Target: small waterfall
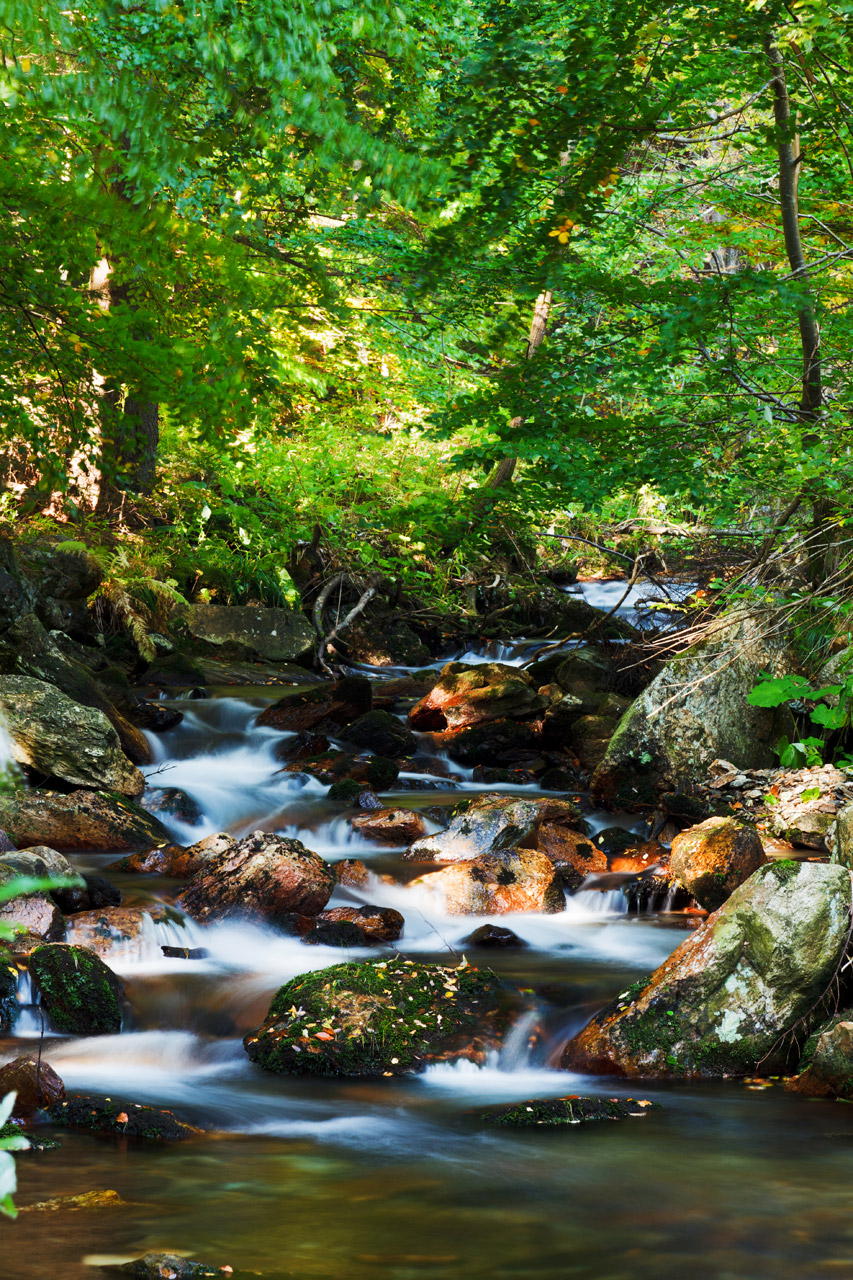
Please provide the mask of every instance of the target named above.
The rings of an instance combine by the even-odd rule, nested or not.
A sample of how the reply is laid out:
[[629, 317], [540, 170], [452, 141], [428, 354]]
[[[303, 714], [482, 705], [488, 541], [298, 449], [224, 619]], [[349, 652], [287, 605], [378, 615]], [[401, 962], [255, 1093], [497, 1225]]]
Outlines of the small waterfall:
[[29, 1039], [57, 1035], [50, 1027], [48, 1019], [41, 1006], [40, 997], [28, 972], [24, 971], [19, 974], [16, 996], [17, 1002], [21, 1008], [13, 1026], [11, 1034], [16, 1037]]
[[529, 1066], [533, 1042], [533, 1034], [539, 1019], [537, 1010], [529, 1010], [518, 1018], [511, 1028], [500, 1049], [498, 1060], [499, 1070], [510, 1072], [526, 1070]]

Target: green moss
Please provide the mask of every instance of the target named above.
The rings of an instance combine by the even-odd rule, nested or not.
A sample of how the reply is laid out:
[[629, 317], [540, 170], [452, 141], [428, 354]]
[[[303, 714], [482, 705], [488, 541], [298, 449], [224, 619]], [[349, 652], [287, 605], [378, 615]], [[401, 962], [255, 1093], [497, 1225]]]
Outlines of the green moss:
[[480, 1026], [493, 1022], [501, 1003], [500, 985], [493, 974], [472, 969], [419, 964], [396, 958], [390, 960], [353, 962], [294, 978], [277, 992], [263, 1026], [243, 1040], [250, 1057], [265, 1069], [285, 1073], [356, 1076], [406, 1073], [417, 1069], [443, 1046], [471, 1037]]
[[55, 1029], [68, 1034], [81, 1035], [116, 1034], [121, 1031], [122, 1013], [121, 1002], [122, 988], [119, 979], [98, 956], [87, 948], [62, 944], [49, 944], [33, 950], [29, 963], [30, 973], [41, 994], [42, 1002]]

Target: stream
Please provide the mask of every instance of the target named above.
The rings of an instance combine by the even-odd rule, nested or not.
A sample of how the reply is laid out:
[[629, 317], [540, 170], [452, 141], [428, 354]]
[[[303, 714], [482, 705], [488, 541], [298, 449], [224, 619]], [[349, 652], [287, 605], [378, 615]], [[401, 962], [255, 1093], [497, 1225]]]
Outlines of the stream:
[[[525, 940], [526, 950], [470, 953], [469, 958], [540, 994], [540, 1036], [523, 1016], [487, 1064], [434, 1065], [421, 1077], [348, 1081], [272, 1076], [252, 1067], [241, 1046], [241, 1035], [260, 1022], [276, 989], [293, 975], [378, 951], [315, 947], [252, 925], [152, 922], [138, 943], [106, 957], [124, 980], [133, 1015], [123, 1035], [76, 1040], [47, 1033], [41, 1051], [72, 1092], [90, 1092], [168, 1107], [210, 1132], [200, 1139], [165, 1147], [61, 1131], [59, 1151], [19, 1156], [17, 1205], [99, 1189], [117, 1190], [125, 1206], [88, 1212], [22, 1213], [15, 1224], [0, 1220], [0, 1276], [18, 1280], [95, 1278], [98, 1263], [127, 1260], [149, 1251], [184, 1252], [214, 1265], [254, 1270], [268, 1277], [346, 1277], [350, 1280], [536, 1280], [554, 1277], [605, 1280], [736, 1280], [853, 1274], [853, 1228], [849, 1187], [853, 1157], [853, 1109], [742, 1081], [632, 1084], [573, 1075], [553, 1068], [562, 1045], [602, 1004], [662, 961], [684, 938], [691, 921], [680, 913], [629, 914], [621, 890], [586, 889], [568, 897], [565, 913], [495, 917]], [[156, 755], [148, 784], [185, 790], [202, 816], [195, 825], [164, 818], [180, 844], [223, 829], [239, 836], [260, 828], [296, 837], [331, 862], [359, 857], [372, 869], [367, 886], [338, 887], [329, 906], [368, 902], [400, 909], [407, 923], [398, 950], [448, 964], [465, 951], [462, 939], [485, 920], [446, 915], [428, 893], [405, 888], [422, 869], [351, 831], [346, 808], [326, 800], [326, 787], [304, 775], [283, 772], [273, 750], [282, 733], [255, 726], [256, 714], [282, 690], [214, 689], [208, 699], [177, 701], [185, 717], [176, 729], [151, 739]], [[568, 1093], [632, 1096], [664, 1104], [641, 1119], [532, 1131], [482, 1129], [468, 1113], [486, 1104]], [[424, 733], [421, 756], [430, 771], [406, 773], [382, 802], [426, 811], [428, 831], [440, 829], [435, 810], [487, 789], [444, 760]], [[175, 893], [175, 881], [114, 872], [115, 854], [79, 854], [73, 859], [80, 869], [108, 875], [132, 906], [151, 904]], [[39, 1046], [40, 1012], [29, 1004], [0, 1050], [3, 1061]], [[460, 659], [523, 661], [531, 646], [521, 644]], [[588, 815], [592, 832], [618, 823], [642, 830], [639, 818], [595, 813]], [[164, 959], [162, 944], [206, 948], [203, 960]], [[591, 603], [610, 609], [616, 597]]]

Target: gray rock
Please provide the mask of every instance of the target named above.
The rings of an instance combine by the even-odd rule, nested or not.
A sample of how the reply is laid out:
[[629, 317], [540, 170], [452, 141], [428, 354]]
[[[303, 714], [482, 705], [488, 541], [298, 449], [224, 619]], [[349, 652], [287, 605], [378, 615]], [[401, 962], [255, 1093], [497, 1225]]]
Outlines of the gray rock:
[[217, 647], [231, 646], [235, 651], [241, 651], [272, 661], [288, 662], [307, 657], [312, 653], [316, 638], [309, 620], [301, 613], [287, 609], [241, 606], [200, 605], [192, 605], [187, 611], [186, 620], [189, 632], [195, 638]]
[[853, 801], [851, 801], [838, 812], [831, 861], [853, 870]]
[[13, 757], [19, 764], [29, 766], [47, 777], [55, 777], [74, 786], [110, 789], [131, 796], [140, 795], [146, 786], [144, 778], [122, 751], [117, 732], [102, 712], [75, 702], [53, 685], [30, 676], [0, 676], [0, 710], [5, 718], [11, 739]]
[[678, 834], [672, 841], [671, 870], [674, 877], [705, 908], [713, 911], [720, 907], [737, 887], [748, 879], [766, 860], [761, 839], [753, 826], [729, 817], [716, 816]]
[[413, 861], [453, 862], [471, 859], [529, 842], [542, 824], [554, 824], [583, 833], [584, 823], [577, 808], [571, 802], [549, 798], [526, 798], [498, 794], [478, 797], [442, 831], [415, 842], [404, 856]]
[[832, 1018], [813, 1035], [806, 1044], [799, 1066], [799, 1074], [786, 1082], [786, 1089], [812, 1096], [831, 1096], [849, 1099], [853, 1096], [853, 1011], [848, 1009]]
[[565, 1048], [563, 1066], [596, 1074], [685, 1077], [738, 1075], [784, 1069], [796, 1037], [804, 1038], [826, 1015], [836, 976], [846, 953], [851, 913], [851, 877], [845, 869], [831, 865], [781, 860], [761, 867], [646, 980], [635, 984], [609, 1005]]
[[714, 634], [690, 652], [671, 660], [623, 716], [591, 781], [594, 802], [610, 809], [633, 809], [653, 802], [660, 792], [691, 784], [718, 758], [731, 759], [740, 770], [773, 764], [772, 746], [788, 728], [790, 712], [750, 706], [746, 699], [762, 672], [784, 673], [789, 667], [788, 651], [778, 642], [765, 639], [760, 622], [746, 613], [729, 620], [722, 620]]

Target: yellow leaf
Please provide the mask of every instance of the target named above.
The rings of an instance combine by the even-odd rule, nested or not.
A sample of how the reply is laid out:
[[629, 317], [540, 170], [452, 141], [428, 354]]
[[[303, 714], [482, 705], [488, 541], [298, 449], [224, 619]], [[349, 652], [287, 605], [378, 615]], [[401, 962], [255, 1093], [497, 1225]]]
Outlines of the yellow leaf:
[[31, 63], [30, 59], [25, 57], [20, 60], [20, 65], [21, 69], [25, 74], [30, 71]]

